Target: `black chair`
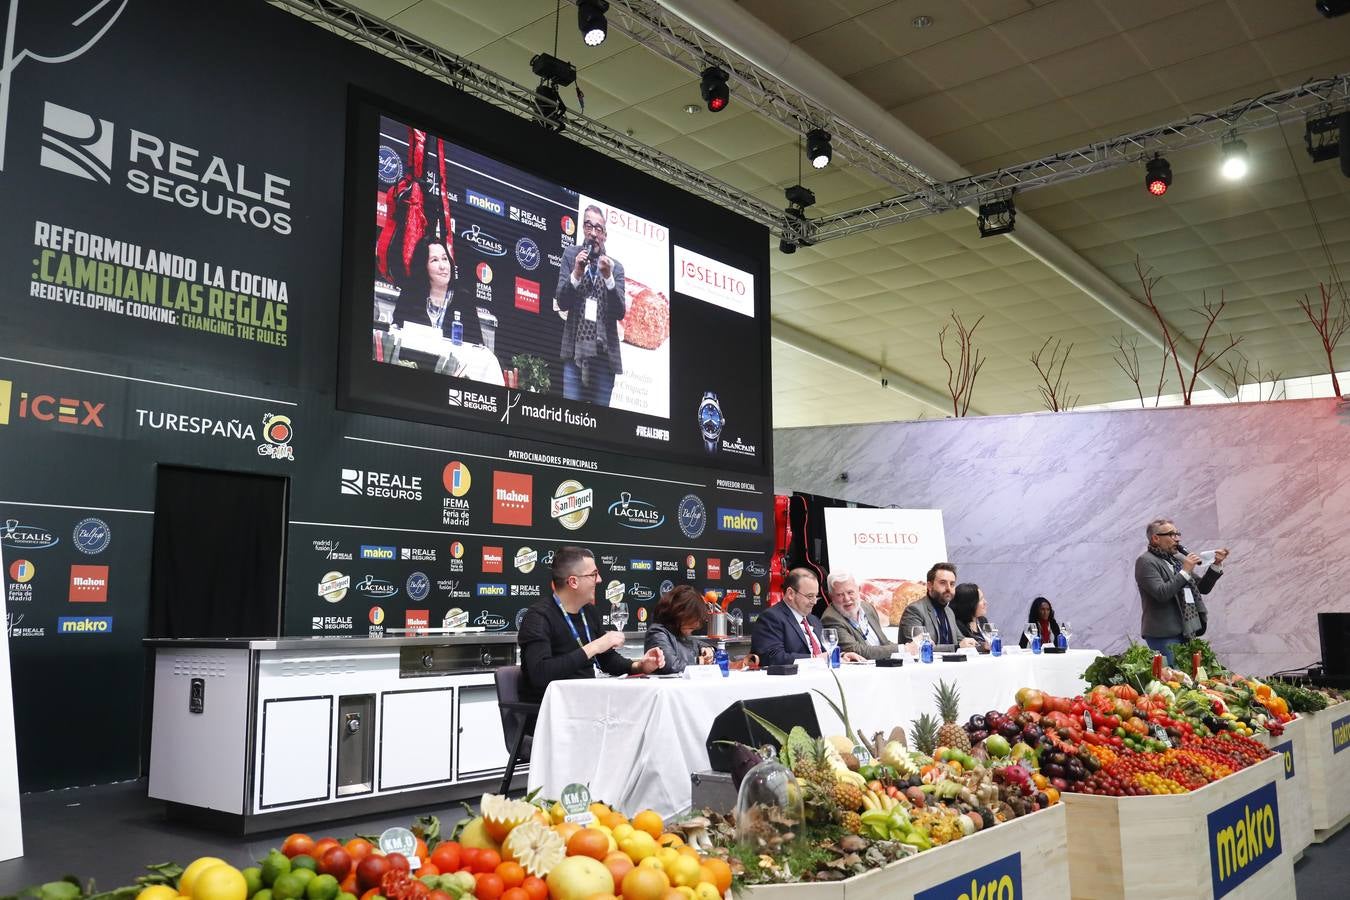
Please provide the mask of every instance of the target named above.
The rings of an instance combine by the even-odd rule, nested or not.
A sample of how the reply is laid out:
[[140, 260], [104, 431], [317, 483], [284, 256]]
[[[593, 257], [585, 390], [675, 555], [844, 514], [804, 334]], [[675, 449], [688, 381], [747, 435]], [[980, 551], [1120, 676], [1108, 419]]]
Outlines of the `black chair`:
[[519, 699], [519, 687], [522, 671], [519, 665], [499, 668], [495, 671], [494, 680], [503, 729], [504, 741], [510, 755], [498, 793], [507, 795], [517, 765], [530, 759], [533, 732], [540, 708], [540, 704], [524, 702]]

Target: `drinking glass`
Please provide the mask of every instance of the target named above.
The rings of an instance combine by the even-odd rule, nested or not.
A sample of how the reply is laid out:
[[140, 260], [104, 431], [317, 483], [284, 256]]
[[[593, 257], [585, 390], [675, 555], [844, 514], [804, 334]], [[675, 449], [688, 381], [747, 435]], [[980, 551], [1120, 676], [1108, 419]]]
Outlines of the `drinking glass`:
[[991, 622], [986, 621], [980, 624], [980, 630], [984, 638], [986, 644], [991, 644], [993, 635], [998, 631]]
[[743, 635], [743, 626], [744, 618], [741, 611], [733, 609], [728, 614], [728, 623], [730, 636], [739, 637]]
[[1040, 631], [1038, 625], [1034, 623], [1029, 623], [1025, 629], [1024, 632], [1028, 642], [1028, 649]]
[[838, 645], [838, 632], [836, 628], [831, 627], [827, 627], [822, 630], [824, 649], [826, 657], [832, 660], [834, 650]]

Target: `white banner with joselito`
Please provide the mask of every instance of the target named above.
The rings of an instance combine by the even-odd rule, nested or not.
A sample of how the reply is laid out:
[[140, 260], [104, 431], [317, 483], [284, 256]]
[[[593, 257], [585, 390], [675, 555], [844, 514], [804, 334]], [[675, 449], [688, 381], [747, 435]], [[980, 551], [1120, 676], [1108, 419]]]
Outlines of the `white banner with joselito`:
[[876, 608], [884, 624], [898, 625], [905, 606], [926, 595], [925, 574], [933, 563], [947, 559], [942, 511], [937, 509], [847, 508], [826, 508], [825, 526], [831, 572], [854, 574], [864, 598]]

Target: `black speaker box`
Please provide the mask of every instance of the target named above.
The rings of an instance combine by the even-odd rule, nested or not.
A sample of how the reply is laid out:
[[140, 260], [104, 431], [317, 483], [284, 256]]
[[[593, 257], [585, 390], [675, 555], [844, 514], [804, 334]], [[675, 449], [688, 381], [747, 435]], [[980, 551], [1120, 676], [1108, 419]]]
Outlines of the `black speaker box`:
[[716, 717], [707, 736], [706, 745], [712, 770], [722, 772], [732, 772], [731, 748], [717, 741], [735, 741], [755, 748], [767, 743], [778, 747], [778, 742], [745, 712], [748, 709], [785, 732], [796, 726], [802, 726], [813, 739], [822, 735], [810, 694], [794, 694], [737, 701], [728, 707]]
[[1342, 679], [1350, 678], [1350, 612], [1326, 612], [1317, 614], [1322, 657], [1322, 665], [1325, 675], [1333, 678]]

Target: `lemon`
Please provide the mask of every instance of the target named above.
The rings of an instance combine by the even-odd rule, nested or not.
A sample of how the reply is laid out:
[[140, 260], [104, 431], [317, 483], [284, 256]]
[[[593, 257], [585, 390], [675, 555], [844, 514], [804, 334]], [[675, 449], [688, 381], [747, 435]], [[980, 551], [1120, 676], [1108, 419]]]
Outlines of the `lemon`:
[[220, 864], [206, 868], [199, 873], [193, 885], [193, 900], [247, 900], [247, 881], [241, 872], [228, 864]]
[[641, 860], [636, 867], [649, 868], [660, 871], [664, 874], [664, 867], [659, 858], [655, 856], [650, 856]]
[[714, 884], [705, 881], [699, 883], [695, 888], [695, 900], [722, 900], [722, 896]]
[[201, 857], [189, 864], [180, 877], [178, 887], [178, 893], [183, 896], [193, 896], [195, 880], [205, 870], [213, 866], [226, 864], [224, 860], [213, 857]]
[[692, 887], [698, 884], [701, 878], [701, 868], [697, 859], [688, 856], [677, 854], [677, 858], [666, 867], [666, 872], [675, 887], [686, 886]]
[[616, 841], [622, 842], [625, 838], [634, 833], [635, 829], [630, 823], [623, 823], [614, 828], [611, 833], [613, 837]]
[[176, 900], [179, 896], [178, 892], [173, 888], [167, 885], [153, 885], [142, 890], [136, 896], [136, 900]]
[[683, 885], [673, 888], [683, 895], [688, 900], [695, 900], [695, 892], [693, 888], [686, 885]]

